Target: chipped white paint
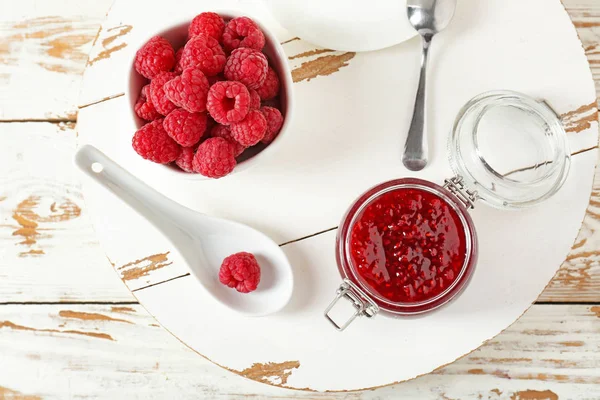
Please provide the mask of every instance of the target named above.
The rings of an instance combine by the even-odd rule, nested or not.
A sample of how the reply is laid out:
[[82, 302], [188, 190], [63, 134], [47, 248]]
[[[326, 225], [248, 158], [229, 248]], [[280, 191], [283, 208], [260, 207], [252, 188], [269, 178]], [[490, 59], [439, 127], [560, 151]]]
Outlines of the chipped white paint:
[[[246, 398], [342, 400], [411, 399], [428, 400], [451, 399], [473, 399], [508, 400], [518, 392], [535, 391], [549, 391], [556, 394], [558, 399], [594, 399], [600, 396], [600, 370], [595, 352], [600, 344], [600, 339], [596, 332], [599, 320], [589, 306], [535, 306], [517, 323], [509, 328], [500, 336], [464, 358], [435, 372], [408, 382], [374, 390], [354, 393], [320, 393], [283, 389], [255, 382], [220, 368], [189, 350], [164, 330], [139, 306], [52, 305], [48, 306], [0, 306], [0, 399], [4, 389], [20, 392], [24, 396], [40, 396], [43, 400], [88, 397], [102, 399], [242, 399]], [[112, 338], [94, 337], [64, 331], [102, 334]], [[260, 380], [262, 375], [254, 373], [253, 377]]]
[[0, 120], [27, 120], [66, 119], [74, 121], [77, 111], [77, 100], [87, 57], [101, 22], [112, 0], [81, 1], [77, 0], [46, 1], [40, 0], [21, 0], [17, 2], [3, 1], [0, 16], [0, 97]]
[[[133, 298], [111, 269], [98, 242], [85, 207], [77, 172], [73, 167], [72, 156], [75, 148], [76, 134], [72, 124], [30, 123], [0, 123], [0, 200], [0, 302], [53, 301], [129, 301]], [[69, 206], [76, 211], [62, 217], [61, 205]]]
[[[77, 330], [110, 334], [115, 341], [74, 334], [50, 332], [14, 331], [6, 327], [0, 328], [0, 397], [61, 399], [73, 397], [112, 398], [164, 398], [165, 393], [174, 398], [267, 398], [362, 398], [437, 399], [600, 398], [595, 351], [597, 347], [598, 307], [535, 306], [518, 322], [487, 345], [437, 373], [391, 387], [351, 394], [318, 394], [277, 389], [241, 378], [219, 368], [188, 350], [162, 330], [136, 306], [119, 306], [120, 310], [133, 307], [141, 317], [128, 315], [128, 310], [111, 312], [110, 306], [47, 306], [0, 306], [0, 319], [36, 329]], [[0, 166], [4, 178], [0, 190], [11, 183], [19, 200], [0, 192], [0, 302], [59, 301], [120, 301], [132, 299], [112, 271], [90, 228], [85, 205], [78, 197], [79, 189], [69, 166], [75, 132], [66, 133], [53, 125], [43, 124], [1, 124], [0, 133], [11, 132]], [[14, 102], [2, 103], [3, 120], [44, 118], [45, 110], [52, 110], [52, 115], [71, 118], [77, 91], [62, 88], [61, 74], [35, 67], [10, 70], [22, 77], [0, 95]], [[546, 301], [599, 301], [598, 223], [596, 203], [591, 205], [583, 228], [567, 262], [540, 299]], [[38, 239], [46, 255], [19, 257], [21, 237], [11, 235], [19, 226], [12, 217], [14, 209], [32, 193], [26, 189], [38, 176], [50, 178], [52, 186], [35, 210], [41, 216], [57, 215], [51, 209], [53, 198], [70, 198], [83, 209], [82, 217], [40, 227], [51, 227], [50, 236]], [[600, 74], [598, 53], [600, 11], [596, 0], [566, 0], [566, 5], [577, 26], [594, 74]], [[3, 26], [14, 25], [21, 20], [53, 15], [84, 14], [81, 3], [64, 0], [51, 2], [31, 0], [14, 3], [2, 9]], [[84, 323], [61, 319], [59, 313], [65, 310], [106, 315], [116, 319], [131, 319], [136, 325], [115, 321]], [[25, 40], [20, 48], [27, 49], [9, 57], [45, 58], [37, 41]], [[38, 87], [42, 82], [47, 89], [25, 107], [15, 105], [24, 97], [21, 87]], [[156, 254], [158, 250], [121, 261], [123, 265]], [[290, 55], [312, 50], [311, 45], [290, 49]], [[103, 10], [90, 18], [99, 21], [105, 15]], [[4, 73], [0, 72], [0, 85], [5, 89]], [[0, 58], [6, 54], [0, 41]], [[45, 138], [37, 146], [38, 134]], [[67, 61], [66, 68], [75, 65]], [[291, 61], [300, 63], [301, 57]]]

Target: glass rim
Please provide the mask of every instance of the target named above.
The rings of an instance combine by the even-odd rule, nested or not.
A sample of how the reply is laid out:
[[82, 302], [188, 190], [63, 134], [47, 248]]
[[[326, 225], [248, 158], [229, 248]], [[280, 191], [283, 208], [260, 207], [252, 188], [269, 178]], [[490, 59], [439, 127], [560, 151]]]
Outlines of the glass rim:
[[[350, 207], [342, 220], [338, 234], [336, 246], [336, 256], [341, 275], [357, 284], [382, 310], [395, 314], [416, 314], [433, 310], [445, 304], [457, 296], [465, 286], [472, 274], [476, 263], [478, 246], [474, 224], [467, 210], [462, 203], [455, 198], [453, 194], [441, 186], [431, 182], [415, 178], [404, 178], [384, 182], [368, 190], [359, 197]], [[449, 205], [457, 214], [461, 222], [466, 242], [466, 254], [464, 262], [459, 274], [449, 287], [439, 294], [429, 299], [416, 302], [393, 302], [374, 291], [368, 283], [359, 275], [350, 255], [350, 235], [355, 222], [365, 208], [375, 200], [384, 194], [399, 188], [415, 188], [427, 191], [438, 196]]]
[[[463, 177], [470, 188], [476, 190], [483, 201], [494, 207], [508, 209], [528, 207], [538, 204], [552, 196], [562, 187], [568, 175], [571, 157], [566, 132], [558, 115], [544, 100], [538, 100], [519, 92], [506, 90], [483, 92], [469, 100], [459, 111], [453, 125], [451, 134], [448, 141], [448, 157], [454, 173]], [[492, 106], [516, 107], [517, 105], [529, 112], [547, 124], [553, 135], [546, 135], [539, 140], [546, 140], [553, 149], [552, 159], [545, 164], [552, 164], [543, 176], [527, 182], [521, 182], [498, 173], [485, 159], [478, 151], [476, 159], [480, 162], [469, 166], [461, 149], [460, 139], [464, 135], [471, 134], [470, 140], [475, 149], [479, 148], [476, 128], [469, 132], [462, 125], [466, 117], [477, 107], [485, 107], [479, 112], [483, 115]], [[514, 191], [520, 194], [527, 193], [534, 193], [526, 189], [536, 186], [540, 189], [537, 194], [520, 199], [489, 189], [485, 184], [481, 184], [482, 179], [476, 179], [472, 170], [474, 166], [480, 168], [485, 174], [485, 180], [491, 182], [492, 187], [499, 186], [506, 188], [508, 192]], [[478, 125], [481, 116], [475, 125]]]

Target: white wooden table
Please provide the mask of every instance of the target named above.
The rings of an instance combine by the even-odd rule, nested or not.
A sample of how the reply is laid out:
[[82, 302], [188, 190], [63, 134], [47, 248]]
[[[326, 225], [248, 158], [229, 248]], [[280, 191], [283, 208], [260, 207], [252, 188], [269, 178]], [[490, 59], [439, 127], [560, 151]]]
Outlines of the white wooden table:
[[[249, 380], [217, 367], [188, 349], [157, 324], [135, 300], [112, 269], [93, 233], [71, 157], [76, 143], [77, 99], [89, 49], [112, 0], [89, 2], [74, 0], [0, 0], [0, 383], [0, 399], [139, 398], [293, 398], [520, 399], [600, 399], [600, 176], [596, 177], [595, 190], [578, 240], [558, 273], [537, 302], [518, 322], [476, 351], [450, 365], [409, 382], [363, 392], [331, 394], [289, 390], [257, 383], [278, 376], [282, 382], [293, 365], [262, 365], [242, 371]], [[584, 44], [596, 82], [600, 86], [600, 2], [596, 0], [563, 0]], [[582, 110], [570, 123], [576, 128], [599, 115]], [[162, 261], [159, 254], [142, 267], [159, 268]], [[114, 39], [103, 42], [108, 57], [115, 49]]]

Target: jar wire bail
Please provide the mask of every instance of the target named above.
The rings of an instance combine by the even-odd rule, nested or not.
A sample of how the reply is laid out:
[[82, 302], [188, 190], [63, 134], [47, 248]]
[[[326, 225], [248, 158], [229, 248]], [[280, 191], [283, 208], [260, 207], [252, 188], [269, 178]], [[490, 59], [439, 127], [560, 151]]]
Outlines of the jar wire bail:
[[479, 199], [477, 191], [473, 191], [468, 189], [465, 185], [462, 176], [459, 175], [445, 180], [444, 188], [448, 190], [468, 209], [474, 209], [474, 204]]
[[[343, 283], [341, 284], [336, 293], [336, 296], [324, 312], [324, 315], [331, 324], [339, 331], [344, 331], [358, 316], [365, 316], [368, 318], [373, 318], [379, 311], [378, 305], [371, 300], [360, 288], [348, 279], [344, 279]], [[346, 298], [352, 304], [355, 309], [355, 311], [350, 318], [348, 318], [344, 324], [340, 325], [329, 315], [329, 313], [341, 298]]]

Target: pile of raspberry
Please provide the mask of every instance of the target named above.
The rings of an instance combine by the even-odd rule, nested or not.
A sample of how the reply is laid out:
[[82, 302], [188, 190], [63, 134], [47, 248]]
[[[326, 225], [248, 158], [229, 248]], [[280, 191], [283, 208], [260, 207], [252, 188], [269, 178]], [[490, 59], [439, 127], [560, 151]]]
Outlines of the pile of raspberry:
[[162, 164], [174, 164], [182, 170], [191, 173], [198, 173], [211, 178], [220, 178], [232, 172], [240, 155], [250, 147], [268, 145], [277, 137], [284, 121], [279, 104], [280, 81], [277, 73], [269, 64], [269, 60], [262, 51], [265, 44], [265, 36], [256, 23], [247, 17], [239, 17], [226, 21], [217, 13], [205, 12], [195, 17], [189, 27], [188, 42], [176, 51], [167, 40], [160, 36], [152, 37], [136, 54], [134, 65], [135, 70], [149, 81], [142, 89], [134, 108], [135, 112], [146, 123], [135, 134], [132, 141], [133, 149], [145, 159]]

